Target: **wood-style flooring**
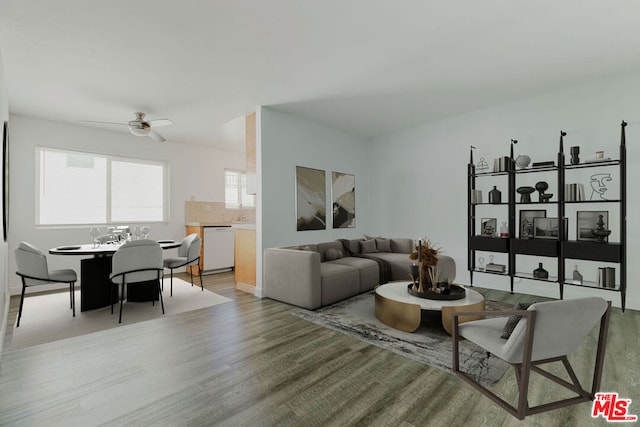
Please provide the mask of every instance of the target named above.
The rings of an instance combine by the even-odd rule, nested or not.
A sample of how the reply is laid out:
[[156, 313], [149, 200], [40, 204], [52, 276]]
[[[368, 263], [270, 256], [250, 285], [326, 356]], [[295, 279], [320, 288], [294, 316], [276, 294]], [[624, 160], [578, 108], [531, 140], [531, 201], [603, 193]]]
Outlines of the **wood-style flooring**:
[[[343, 426], [347, 425], [380, 426], [578, 426], [607, 425], [604, 419], [591, 419], [591, 403], [586, 403], [529, 417], [524, 422], [515, 419], [454, 375], [411, 360], [334, 331], [310, 323], [290, 314], [297, 308], [268, 299], [260, 299], [236, 290], [232, 272], [204, 277], [206, 288], [233, 299], [231, 303], [9, 352], [7, 345], [0, 361], [0, 425], [33, 426], [149, 425], [158, 426]], [[640, 313], [629, 310], [623, 315], [618, 308], [612, 314], [602, 390], [619, 392], [621, 397], [632, 399], [631, 413], [640, 414], [640, 347], [638, 343]], [[561, 392], [555, 385], [533, 374], [530, 395], [531, 405]], [[580, 379], [587, 378], [592, 368], [593, 348], [585, 344], [571, 359]], [[513, 303], [537, 298], [491, 290], [481, 290], [488, 298]], [[510, 370], [493, 389], [507, 397], [515, 395], [514, 373]], [[11, 297], [10, 324], [14, 324], [19, 298]]]

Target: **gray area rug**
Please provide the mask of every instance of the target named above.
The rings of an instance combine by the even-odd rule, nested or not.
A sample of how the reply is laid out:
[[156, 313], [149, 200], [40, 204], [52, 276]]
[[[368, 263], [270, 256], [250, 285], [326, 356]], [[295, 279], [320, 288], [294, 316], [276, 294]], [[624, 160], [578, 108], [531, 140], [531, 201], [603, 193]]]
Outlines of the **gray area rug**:
[[[426, 313], [419, 328], [412, 333], [396, 330], [378, 321], [375, 315], [375, 301], [374, 292], [356, 296], [331, 306], [314, 311], [300, 310], [293, 313], [294, 315], [324, 327], [332, 329], [425, 364], [450, 372], [452, 367], [452, 339], [442, 327], [439, 313]], [[508, 368], [508, 364], [493, 356], [488, 357], [486, 352], [463, 340], [460, 344], [460, 359], [461, 369], [469, 374], [485, 386], [492, 386], [500, 380]], [[487, 300], [487, 310], [512, 309], [511, 305]]]

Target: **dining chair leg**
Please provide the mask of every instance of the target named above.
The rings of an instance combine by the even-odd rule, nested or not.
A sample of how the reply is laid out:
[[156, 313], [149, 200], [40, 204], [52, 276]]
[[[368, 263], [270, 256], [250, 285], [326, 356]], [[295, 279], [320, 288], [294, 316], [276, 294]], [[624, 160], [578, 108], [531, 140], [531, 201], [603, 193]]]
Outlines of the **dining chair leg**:
[[[160, 292], [157, 294], [159, 295], [162, 309], [163, 316], [165, 314], [165, 310], [164, 309], [162, 293]], [[159, 288], [159, 282], [158, 284], [158, 290]]]
[[193, 286], [193, 267], [190, 268], [188, 266], [187, 269], [188, 267], [190, 272], [190, 277], [192, 288]]
[[18, 316], [17, 323], [16, 327], [19, 327], [22, 313], [24, 298], [26, 288], [25, 279], [23, 278], [22, 277], [23, 285], [21, 296], [19, 311]]
[[123, 303], [124, 297], [124, 293], [125, 281], [123, 278], [122, 283], [122, 285], [120, 299], [120, 306], [119, 323], [121, 323], [122, 315]]
[[73, 316], [74, 318], [76, 316], [75, 309], [75, 282], [71, 282], [70, 287], [71, 285], [71, 302], [72, 306]]
[[171, 287], [170, 292], [170, 296], [172, 297], [173, 280], [173, 269], [170, 269], [170, 283], [171, 281], [170, 289]]
[[204, 291], [202, 279], [202, 273], [199, 266], [199, 262], [198, 264], [198, 273], [200, 280], [201, 286], [201, 290]]
[[73, 301], [72, 286], [72, 282], [69, 282], [70, 299], [70, 308], [73, 308]]

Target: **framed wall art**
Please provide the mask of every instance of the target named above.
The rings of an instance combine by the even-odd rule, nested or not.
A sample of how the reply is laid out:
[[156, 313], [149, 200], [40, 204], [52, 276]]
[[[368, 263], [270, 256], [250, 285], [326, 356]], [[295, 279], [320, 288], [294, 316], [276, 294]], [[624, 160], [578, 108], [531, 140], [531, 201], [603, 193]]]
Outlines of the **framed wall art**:
[[[533, 219], [534, 227], [534, 239], [553, 239], [557, 240], [559, 237], [559, 222], [558, 218], [541, 218], [537, 217]], [[564, 217], [564, 240], [566, 240], [568, 236], [568, 219]]]
[[355, 176], [353, 175], [333, 171], [332, 174], [332, 185], [331, 189], [332, 193], [333, 228], [355, 228], [356, 215], [355, 214]]
[[[577, 211], [577, 240], [590, 241], [596, 242], [600, 241], [594, 232], [599, 229], [599, 225], [600, 217], [602, 217], [602, 223], [601, 225], [603, 230], [608, 230], [608, 211]], [[603, 242], [608, 242], [608, 236], [601, 237]]]
[[558, 218], [543, 218], [537, 217], [533, 219], [534, 229], [534, 238], [539, 239], [558, 239], [559, 233], [559, 225]]
[[491, 237], [495, 237], [497, 229], [497, 219], [495, 218], [481, 218], [481, 232], [482, 236]]
[[534, 238], [534, 218], [546, 218], [546, 210], [520, 210], [519, 215], [519, 239], [530, 239]]
[[297, 231], [316, 230], [322, 230], [326, 229], [326, 194], [325, 171], [306, 167], [296, 166], [296, 209]]

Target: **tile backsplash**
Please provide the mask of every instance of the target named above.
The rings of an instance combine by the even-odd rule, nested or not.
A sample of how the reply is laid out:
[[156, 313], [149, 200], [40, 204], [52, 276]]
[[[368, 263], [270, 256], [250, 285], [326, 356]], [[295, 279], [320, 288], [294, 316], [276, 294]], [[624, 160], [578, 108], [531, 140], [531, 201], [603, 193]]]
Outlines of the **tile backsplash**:
[[185, 223], [222, 224], [230, 224], [233, 222], [240, 222], [255, 223], [255, 208], [227, 209], [224, 202], [187, 201], [185, 203]]

